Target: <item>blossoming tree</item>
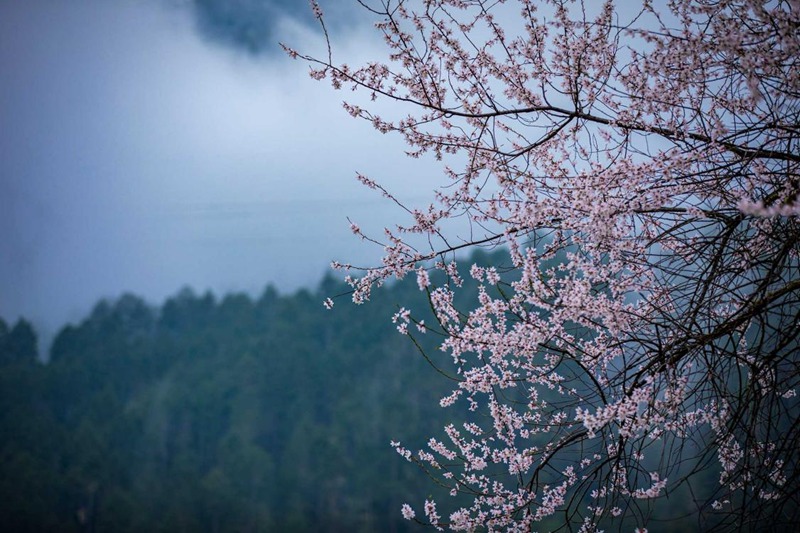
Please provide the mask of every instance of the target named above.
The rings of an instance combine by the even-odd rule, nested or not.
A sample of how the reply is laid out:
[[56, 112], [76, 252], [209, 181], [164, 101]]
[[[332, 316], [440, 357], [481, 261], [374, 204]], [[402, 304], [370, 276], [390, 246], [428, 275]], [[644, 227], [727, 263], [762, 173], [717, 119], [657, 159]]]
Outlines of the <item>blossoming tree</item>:
[[[433, 329], [443, 334], [441, 349], [457, 368], [454, 390], [440, 405], [488, 416], [444, 428], [445, 437], [416, 452], [394, 442], [398, 453], [422, 466], [466, 505], [443, 518], [432, 500], [402, 506], [403, 516], [441, 528], [531, 531], [546, 517], [558, 517], [566, 527], [591, 531], [608, 522], [648, 528], [648, 507], [711, 471], [714, 485], [698, 491], [693, 511], [706, 526], [751, 529], [768, 519], [773, 527], [800, 521], [800, 413], [796, 391], [800, 384], [800, 6], [797, 0], [682, 0], [605, 3], [562, 0], [362, 0], [385, 38], [385, 59], [355, 67], [287, 50], [312, 64], [312, 76], [395, 104], [402, 117], [378, 115], [368, 104], [344, 103], [348, 113], [406, 138], [412, 158], [432, 153], [441, 163], [447, 186], [436, 189], [432, 205], [409, 210], [411, 222], [386, 233], [383, 263], [348, 277], [357, 304], [368, 300], [371, 288], [391, 277], [413, 275], [429, 297], [436, 323], [420, 323], [413, 310], [402, 309], [394, 318], [403, 334], [420, 335]], [[473, 265], [467, 272], [480, 286], [470, 309], [453, 304], [463, 282], [457, 251], [500, 244], [510, 251], [509, 269]], [[469, 236], [447, 233], [447, 222], [457, 216], [470, 222]], [[392, 193], [364, 175], [362, 183], [390, 197]]]

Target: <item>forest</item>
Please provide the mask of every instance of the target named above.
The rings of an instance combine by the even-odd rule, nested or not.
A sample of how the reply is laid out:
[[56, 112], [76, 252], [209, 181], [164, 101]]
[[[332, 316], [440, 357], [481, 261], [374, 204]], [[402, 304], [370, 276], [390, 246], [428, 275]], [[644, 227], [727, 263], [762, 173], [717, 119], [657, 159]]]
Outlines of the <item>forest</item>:
[[[389, 444], [393, 439], [421, 447], [425, 435], [441, 433], [439, 400], [452, 384], [432, 368], [413, 343], [397, 333], [390, 319], [399, 306], [426, 302], [412, 279], [376, 290], [370, 306], [356, 306], [346, 300], [329, 311], [322, 306], [326, 297], [346, 292], [348, 287], [327, 276], [316, 289], [283, 295], [268, 286], [257, 299], [244, 294], [216, 295], [184, 289], [157, 307], [129, 293], [111, 301], [101, 300], [82, 322], [65, 326], [55, 338], [46, 364], [37, 360], [37, 336], [31, 324], [22, 318], [12, 325], [0, 320], [0, 518], [6, 531], [399, 531], [421, 527], [401, 518], [401, 504], [433, 489], [427, 476], [403, 460]], [[420, 336], [420, 347], [432, 352], [439, 338]]]
[[[402, 517], [400, 507], [425, 493], [442, 499], [444, 511], [463, 503], [463, 496], [451, 497], [418, 468], [405, 462], [389, 444], [394, 440], [420, 449], [431, 435], [443, 436], [442, 426], [465, 413], [481, 423], [488, 415], [441, 409], [438, 400], [452, 391], [455, 370], [438, 348], [441, 338], [434, 329], [408, 337], [399, 334], [391, 319], [401, 306], [425, 307], [426, 296], [411, 277], [374, 290], [369, 306], [357, 306], [346, 300], [348, 286], [328, 276], [314, 289], [283, 295], [268, 286], [257, 299], [244, 294], [198, 294], [187, 287], [156, 307], [129, 293], [111, 301], [101, 300], [80, 324], [64, 326], [54, 341], [46, 364], [37, 359], [37, 334], [24, 318], [12, 325], [0, 320], [0, 521], [8, 531], [418, 531], [426, 528]], [[678, 491], [663, 503], [650, 531], [694, 531], [697, 523], [688, 514], [690, 495]], [[476, 251], [468, 262], [483, 265], [507, 265], [507, 252]], [[562, 529], [569, 520], [559, 514], [542, 522], [542, 531]], [[330, 311], [322, 304], [330, 295], [343, 295]], [[474, 296], [478, 287], [466, 281], [462, 298]]]

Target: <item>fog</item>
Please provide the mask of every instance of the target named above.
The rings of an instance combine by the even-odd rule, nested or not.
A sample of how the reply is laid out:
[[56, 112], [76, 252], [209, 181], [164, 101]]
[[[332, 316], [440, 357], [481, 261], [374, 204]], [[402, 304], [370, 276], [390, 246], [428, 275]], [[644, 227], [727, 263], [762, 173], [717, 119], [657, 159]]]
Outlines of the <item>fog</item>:
[[[0, 250], [0, 315], [8, 322], [23, 316], [33, 321], [46, 340], [67, 321], [80, 319], [98, 299], [132, 292], [156, 303], [187, 285], [197, 290], [260, 292], [268, 283], [285, 292], [317, 283], [333, 259], [359, 264], [376, 263], [382, 251], [351, 236], [347, 216], [371, 233], [403, 220], [399, 208], [362, 187], [355, 179], [356, 170], [382, 181], [400, 197], [413, 203], [427, 199], [438, 174], [430, 162], [406, 159], [402, 139], [378, 134], [367, 124], [352, 119], [340, 108], [344, 95], [308, 78], [308, 66], [281, 53], [278, 40], [309, 51], [322, 51], [323, 42], [305, 3], [240, 0], [235, 2], [115, 1], [86, 0], [75, 2], [0, 0]], [[345, 2], [331, 2], [327, 7], [338, 56], [352, 61], [372, 57], [380, 42], [367, 21], [354, 16]]]

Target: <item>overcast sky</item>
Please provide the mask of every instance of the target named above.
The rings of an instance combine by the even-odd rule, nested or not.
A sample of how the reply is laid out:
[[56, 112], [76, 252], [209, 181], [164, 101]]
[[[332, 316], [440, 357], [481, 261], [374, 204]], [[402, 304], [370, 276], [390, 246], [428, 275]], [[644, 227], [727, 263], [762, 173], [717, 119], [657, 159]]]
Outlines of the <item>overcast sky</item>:
[[[284, 292], [317, 284], [332, 259], [361, 263], [375, 262], [381, 253], [351, 236], [346, 216], [373, 230], [402, 220], [397, 210], [353, 179], [357, 170], [386, 183], [403, 198], [421, 201], [429, 197], [438, 172], [430, 163], [405, 159], [402, 139], [380, 135], [367, 124], [351, 119], [339, 106], [345, 95], [307, 77], [307, 66], [284, 56], [277, 47], [278, 39], [311, 51], [320, 47], [318, 32], [300, 0], [230, 0], [183, 2], [176, 0], [0, 0], [0, 315], [8, 322], [25, 315], [47, 336], [68, 321], [80, 320], [98, 299], [133, 292], [156, 304], [185, 286], [222, 293], [239, 289], [257, 294], [270, 282]], [[374, 57], [380, 40], [368, 23], [353, 16], [342, 0], [327, 8], [333, 19], [337, 55], [353, 61]]]

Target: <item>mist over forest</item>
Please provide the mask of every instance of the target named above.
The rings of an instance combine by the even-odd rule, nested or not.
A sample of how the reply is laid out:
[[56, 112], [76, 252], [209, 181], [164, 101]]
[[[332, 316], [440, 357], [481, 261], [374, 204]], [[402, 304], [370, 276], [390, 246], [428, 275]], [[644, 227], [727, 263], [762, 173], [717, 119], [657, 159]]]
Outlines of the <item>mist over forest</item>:
[[[399, 284], [377, 292], [371, 307], [354, 307], [342, 297], [332, 311], [324, 310], [323, 299], [347, 290], [329, 277], [313, 289], [299, 289], [321, 274], [332, 257], [367, 263], [372, 258], [349, 233], [346, 214], [366, 225], [385, 209], [352, 178], [356, 169], [405, 168], [372, 141], [373, 154], [363, 153], [362, 132], [339, 107], [338, 96], [327, 97], [279, 47], [279, 38], [316, 47], [309, 4], [285, 0], [88, 2], [0, 2], [0, 116], [5, 127], [0, 134], [0, 273], [0, 530], [15, 531], [401, 531], [414, 526], [400, 517], [400, 504], [432, 490], [429, 479], [401, 459], [389, 444], [393, 438], [418, 447], [442, 425], [434, 420], [439, 398], [449, 387], [390, 321], [399, 301], [423, 302], [415, 285]], [[345, 31], [366, 48], [351, 6], [341, 3], [331, 13], [331, 31]]]

